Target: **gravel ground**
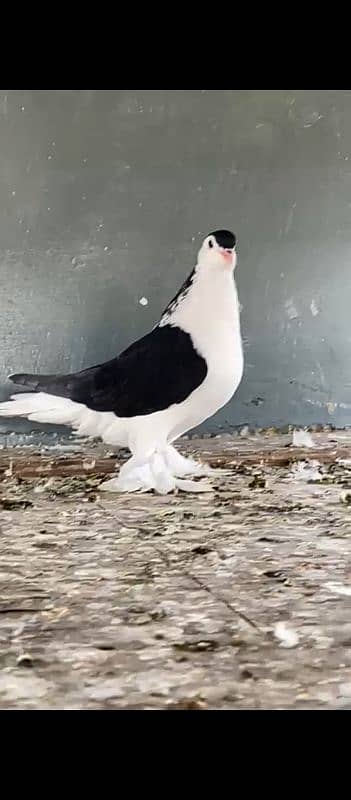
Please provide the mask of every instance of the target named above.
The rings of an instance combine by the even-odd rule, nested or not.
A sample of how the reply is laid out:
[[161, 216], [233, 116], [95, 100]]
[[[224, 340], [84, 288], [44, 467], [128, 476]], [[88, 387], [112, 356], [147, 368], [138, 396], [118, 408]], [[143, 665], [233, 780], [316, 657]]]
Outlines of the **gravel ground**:
[[181, 449], [227, 470], [213, 480], [213, 494], [158, 496], [152, 494], [110, 495], [98, 491], [99, 484], [115, 463], [102, 447], [60, 447], [38, 453], [33, 447], [0, 450], [0, 709], [349, 709], [351, 703], [351, 432], [313, 433], [313, 448], [291, 446], [291, 436], [220, 437], [182, 441]]

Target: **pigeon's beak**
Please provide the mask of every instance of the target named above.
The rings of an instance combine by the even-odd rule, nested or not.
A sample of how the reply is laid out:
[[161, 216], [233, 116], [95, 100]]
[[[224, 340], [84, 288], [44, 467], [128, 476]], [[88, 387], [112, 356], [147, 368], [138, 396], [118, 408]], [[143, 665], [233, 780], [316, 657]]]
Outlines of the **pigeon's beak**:
[[233, 249], [225, 248], [220, 248], [220, 251], [222, 256], [228, 264], [232, 262], [233, 258]]

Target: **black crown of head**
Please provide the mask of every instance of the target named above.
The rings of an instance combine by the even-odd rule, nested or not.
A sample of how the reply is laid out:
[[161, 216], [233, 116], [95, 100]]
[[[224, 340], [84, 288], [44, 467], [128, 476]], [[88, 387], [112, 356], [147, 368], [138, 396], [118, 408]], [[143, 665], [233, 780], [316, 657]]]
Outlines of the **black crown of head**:
[[231, 249], [235, 247], [236, 242], [236, 238], [234, 234], [230, 231], [226, 230], [220, 230], [212, 232], [210, 235], [215, 238], [218, 245], [226, 249]]

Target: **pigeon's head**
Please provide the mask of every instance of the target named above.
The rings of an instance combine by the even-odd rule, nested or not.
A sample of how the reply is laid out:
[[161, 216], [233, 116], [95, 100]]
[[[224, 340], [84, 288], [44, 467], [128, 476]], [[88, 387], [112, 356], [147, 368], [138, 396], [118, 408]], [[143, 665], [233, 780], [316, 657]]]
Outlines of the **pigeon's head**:
[[218, 230], [207, 235], [203, 242], [198, 254], [198, 264], [200, 268], [233, 270], [236, 265], [236, 251], [235, 253], [236, 238], [234, 234], [227, 230]]

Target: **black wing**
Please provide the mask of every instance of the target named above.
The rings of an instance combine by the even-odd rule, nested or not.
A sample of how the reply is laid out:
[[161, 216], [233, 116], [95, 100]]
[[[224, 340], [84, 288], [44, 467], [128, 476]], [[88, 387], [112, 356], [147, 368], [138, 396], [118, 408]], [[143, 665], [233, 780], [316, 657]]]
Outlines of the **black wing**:
[[103, 412], [110, 411], [121, 417], [129, 417], [147, 414], [162, 410], [175, 403], [181, 403], [203, 382], [207, 373], [206, 361], [195, 350], [190, 335], [177, 327], [165, 325], [156, 328], [126, 349], [121, 355], [104, 364], [95, 366], [75, 374], [46, 376], [23, 374], [14, 375], [9, 378], [14, 382], [31, 387], [35, 391], [42, 391], [67, 398], [85, 405], [92, 410]]

